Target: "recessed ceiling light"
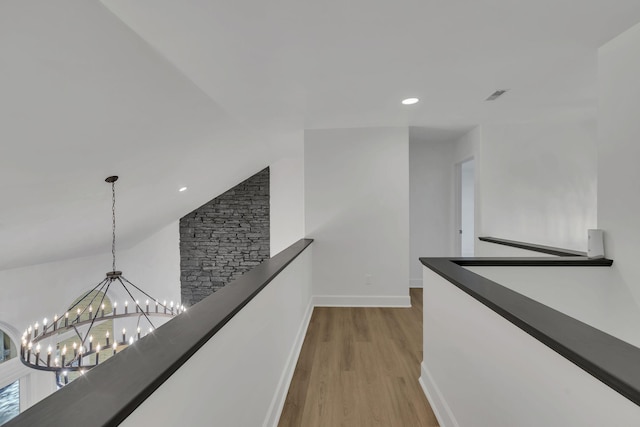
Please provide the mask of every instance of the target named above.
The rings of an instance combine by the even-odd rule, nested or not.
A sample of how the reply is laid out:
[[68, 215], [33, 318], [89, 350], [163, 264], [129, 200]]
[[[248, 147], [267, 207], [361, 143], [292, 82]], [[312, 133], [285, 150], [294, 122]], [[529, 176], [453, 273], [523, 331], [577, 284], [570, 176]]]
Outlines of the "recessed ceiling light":
[[403, 100], [402, 99], [402, 104], [405, 105], [411, 105], [415, 104], [419, 102], [419, 99], [417, 98], [408, 98]]
[[183, 192], [187, 190], [187, 187], [182, 187], [178, 190], [181, 192]]

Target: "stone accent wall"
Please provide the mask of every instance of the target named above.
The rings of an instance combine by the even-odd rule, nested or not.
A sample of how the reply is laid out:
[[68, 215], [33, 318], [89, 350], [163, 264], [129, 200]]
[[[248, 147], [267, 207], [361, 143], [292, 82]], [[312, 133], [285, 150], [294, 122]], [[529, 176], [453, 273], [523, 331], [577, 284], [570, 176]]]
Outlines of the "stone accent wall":
[[181, 287], [182, 302], [187, 306], [193, 305], [224, 286], [269, 257], [270, 253], [269, 180], [269, 169], [268, 167], [240, 184], [180, 219]]

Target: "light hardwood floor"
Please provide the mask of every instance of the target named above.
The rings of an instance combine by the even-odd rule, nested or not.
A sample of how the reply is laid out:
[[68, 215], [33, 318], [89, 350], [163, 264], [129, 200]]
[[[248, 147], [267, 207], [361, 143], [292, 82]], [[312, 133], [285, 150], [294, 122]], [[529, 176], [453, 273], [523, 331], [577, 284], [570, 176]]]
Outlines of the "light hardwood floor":
[[283, 427], [297, 427], [380, 426], [399, 427], [438, 426], [435, 416], [418, 382], [422, 357], [422, 289], [411, 289], [412, 308], [315, 308], [310, 323], [287, 397], [279, 425]]

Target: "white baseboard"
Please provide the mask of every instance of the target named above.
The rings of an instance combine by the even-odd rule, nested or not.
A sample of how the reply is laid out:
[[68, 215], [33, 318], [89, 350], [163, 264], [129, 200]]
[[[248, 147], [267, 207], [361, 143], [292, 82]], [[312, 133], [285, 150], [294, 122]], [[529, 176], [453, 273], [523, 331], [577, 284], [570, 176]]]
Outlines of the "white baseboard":
[[441, 427], [459, 427], [459, 426], [451, 410], [429, 372], [423, 361], [421, 364], [421, 377], [419, 378], [419, 382], [432, 408], [440, 426]]
[[410, 288], [423, 288], [423, 279], [419, 278], [421, 279], [410, 279]]
[[274, 395], [268, 412], [263, 427], [268, 427], [270, 426], [277, 427], [283, 410], [286, 398], [295, 370], [297, 363], [312, 315], [314, 304], [313, 306], [313, 298], [309, 303], [298, 331], [294, 343], [279, 381], [276, 391]]
[[360, 296], [338, 295], [314, 295], [313, 300], [314, 306], [321, 307], [395, 307], [404, 308], [411, 307], [410, 296]]

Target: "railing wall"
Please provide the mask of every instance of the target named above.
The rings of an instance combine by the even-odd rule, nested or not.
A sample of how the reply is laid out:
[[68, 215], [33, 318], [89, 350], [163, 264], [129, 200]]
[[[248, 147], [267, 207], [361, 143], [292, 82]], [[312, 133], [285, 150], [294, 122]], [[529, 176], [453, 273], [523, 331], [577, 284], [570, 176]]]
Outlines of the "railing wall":
[[271, 426], [277, 423], [312, 311], [311, 264], [311, 239], [302, 239], [170, 321], [136, 343], [13, 419], [6, 426], [116, 425], [133, 426], [152, 425], [183, 426]]
[[[437, 415], [442, 427], [513, 426], [623, 426], [640, 425], [640, 407], [635, 403], [525, 331], [438, 274], [425, 266], [424, 271], [424, 359], [422, 365], [421, 383]], [[594, 349], [606, 344], [594, 341]]]

